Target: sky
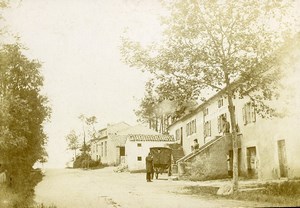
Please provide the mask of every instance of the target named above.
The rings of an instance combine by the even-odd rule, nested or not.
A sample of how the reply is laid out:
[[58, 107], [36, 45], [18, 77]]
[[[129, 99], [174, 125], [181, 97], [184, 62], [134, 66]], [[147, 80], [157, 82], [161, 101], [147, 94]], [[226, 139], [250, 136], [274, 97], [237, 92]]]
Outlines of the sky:
[[137, 119], [133, 111], [138, 107], [139, 101], [144, 95], [144, 84], [150, 76], [137, 69], [130, 68], [120, 60], [121, 56], [119, 50], [121, 36], [127, 27], [131, 33], [131, 37], [145, 43], [155, 40], [160, 37], [160, 28], [158, 18], [158, 14], [161, 10], [160, 4], [153, 0], [54, 0], [18, 0], [11, 3], [10, 7], [4, 11], [4, 17], [9, 31], [20, 37], [20, 42], [29, 49], [25, 52], [30, 59], [38, 59], [42, 64], [41, 72], [45, 79], [42, 93], [48, 97], [52, 113], [50, 121], [45, 124], [45, 131], [49, 137], [47, 148], [49, 157], [47, 167], [64, 167], [65, 163], [72, 157], [70, 152], [65, 151], [67, 147], [65, 137], [72, 129], [81, 134], [81, 124], [78, 117], [81, 113], [87, 116], [96, 116], [98, 121], [97, 128], [103, 128], [108, 123], [115, 123], [124, 121], [132, 125], [136, 124]]
[[[4, 11], [4, 16], [9, 32], [20, 37], [20, 42], [28, 48], [26, 55], [32, 59], [38, 59], [42, 64], [41, 72], [45, 79], [42, 93], [49, 98], [49, 104], [52, 109], [52, 115], [50, 121], [45, 124], [45, 131], [49, 137], [47, 148], [49, 157], [47, 167], [64, 167], [67, 161], [71, 160], [72, 152], [66, 151], [67, 145], [64, 137], [73, 129], [81, 134], [81, 124], [78, 117], [81, 113], [87, 116], [96, 116], [98, 121], [97, 128], [102, 128], [109, 123], [124, 121], [132, 125], [136, 124], [137, 119], [133, 110], [138, 107], [139, 101], [144, 95], [144, 85], [150, 76], [138, 69], [130, 68], [121, 62], [119, 48], [121, 42], [120, 38], [126, 27], [130, 32], [130, 37], [143, 43], [148, 43], [159, 39], [161, 30], [158, 18], [162, 11], [161, 5], [155, 0], [27, 0], [12, 0], [9, 8]], [[296, 8], [300, 8], [300, 1], [296, 1]]]

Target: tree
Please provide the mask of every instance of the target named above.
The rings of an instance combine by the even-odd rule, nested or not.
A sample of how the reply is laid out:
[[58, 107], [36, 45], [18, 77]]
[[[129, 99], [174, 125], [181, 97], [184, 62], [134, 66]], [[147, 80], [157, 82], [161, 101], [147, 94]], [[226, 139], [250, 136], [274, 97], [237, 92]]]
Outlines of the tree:
[[220, 0], [178, 0], [174, 1], [163, 1], [164, 6], [169, 10], [168, 15], [162, 18], [162, 24], [165, 28], [163, 41], [143, 47], [141, 43], [131, 40], [127, 37], [123, 37], [123, 44], [121, 50], [123, 59], [128, 65], [149, 71], [157, 76], [166, 76], [185, 80], [194, 90], [198, 90], [200, 96], [209, 91], [219, 92], [223, 90], [227, 97], [232, 129], [233, 157], [233, 185], [234, 191], [238, 191], [237, 132], [236, 127], [235, 110], [233, 100], [235, 96], [240, 97], [249, 96], [253, 102], [257, 112], [264, 117], [272, 116], [274, 109], [268, 106], [266, 101], [275, 99], [277, 95], [278, 81], [281, 75], [279, 69], [277, 51], [283, 43], [286, 37], [291, 35], [293, 24], [285, 21], [291, 3], [287, 1], [255, 0], [244, 1]]
[[86, 136], [85, 125], [87, 125], [88, 129], [88, 134], [91, 140], [92, 139], [96, 138], [96, 133], [95, 126], [93, 126], [97, 123], [97, 119], [96, 116], [87, 117], [83, 114], [81, 114], [78, 118], [80, 119], [82, 123], [83, 133], [83, 144], [81, 149], [82, 153], [81, 157], [82, 157], [86, 160], [85, 163], [87, 163], [87, 168], [89, 168], [90, 158], [89, 152], [90, 150], [90, 145], [86, 144]]
[[74, 161], [76, 158], [76, 150], [79, 149], [79, 138], [75, 131], [76, 130], [71, 130], [70, 132], [65, 138], [67, 142], [68, 148], [69, 149], [74, 151]]
[[45, 151], [44, 147], [47, 141], [47, 137], [44, 132], [43, 125], [50, 115], [50, 108], [47, 106], [48, 102], [47, 98], [39, 93], [43, 84], [43, 78], [39, 71], [41, 64], [35, 60], [30, 60], [21, 53], [23, 49], [20, 44], [11, 44], [5, 45], [0, 48], [0, 110], [1, 118], [0, 129], [0, 160], [4, 163], [13, 182], [12, 186], [15, 190], [27, 192], [32, 186], [29, 181], [32, 167], [35, 163], [45, 156]]
[[145, 122], [149, 123], [149, 128], [161, 133], [167, 133], [168, 129], [167, 128], [170, 123], [184, 115], [188, 113], [196, 107], [195, 94], [197, 92], [190, 91], [194, 89], [187, 84], [183, 81], [177, 80], [173, 81], [171, 77], [161, 77], [159, 82], [153, 79], [149, 80], [146, 84], [146, 92], [145, 97], [141, 100], [139, 108], [135, 112], [138, 117], [140, 122]]
[[90, 138], [90, 139], [94, 139], [96, 137], [95, 133], [96, 135], [95, 124], [97, 123], [97, 119], [96, 116], [90, 116], [92, 117], [87, 117], [85, 118], [85, 122], [88, 127], [88, 134]]
[[48, 154], [44, 148], [43, 147], [43, 151], [42, 155], [41, 155], [39, 160], [37, 161], [40, 162], [42, 164], [42, 168], [44, 168], [44, 162], [45, 164], [48, 160]]

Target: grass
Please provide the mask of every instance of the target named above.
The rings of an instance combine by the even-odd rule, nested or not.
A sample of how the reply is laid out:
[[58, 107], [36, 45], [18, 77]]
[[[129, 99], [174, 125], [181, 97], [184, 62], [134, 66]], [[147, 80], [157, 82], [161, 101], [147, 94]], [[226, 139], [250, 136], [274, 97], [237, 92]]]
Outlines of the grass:
[[32, 201], [28, 202], [28, 203], [23, 201], [25, 200], [21, 200], [19, 195], [15, 193], [10, 189], [3, 186], [0, 186], [0, 207], [3, 208], [58, 208], [54, 205], [46, 206], [47, 205], [39, 204], [32, 203]]
[[259, 190], [243, 191], [227, 196], [219, 196], [216, 194], [218, 190], [218, 187], [200, 186], [190, 186], [184, 187], [188, 194], [210, 197], [216, 198], [229, 199], [248, 201], [260, 202], [269, 203], [279, 206], [293, 207], [300, 206], [300, 181], [287, 181], [282, 183], [269, 183], [262, 185], [263, 189]]
[[300, 195], [290, 195], [292, 196], [284, 195], [273, 195], [267, 194], [263, 191], [265, 190], [259, 190], [257, 191], [251, 191], [243, 192], [239, 192], [230, 196], [226, 196], [226, 198], [238, 200], [252, 201], [261, 202], [266, 202], [274, 204], [276, 204], [276, 206], [282, 206], [293, 207], [300, 206]]

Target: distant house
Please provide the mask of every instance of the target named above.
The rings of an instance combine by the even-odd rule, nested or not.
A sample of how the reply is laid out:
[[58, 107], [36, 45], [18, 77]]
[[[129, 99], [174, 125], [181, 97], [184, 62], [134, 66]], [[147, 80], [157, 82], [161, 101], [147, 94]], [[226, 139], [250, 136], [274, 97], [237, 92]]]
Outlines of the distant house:
[[168, 144], [170, 144], [174, 143], [174, 139], [173, 136], [167, 135], [154, 135], [138, 134], [134, 134], [132, 135], [128, 135], [127, 138], [125, 145], [125, 149], [126, 163], [128, 165], [128, 169], [131, 171], [138, 170], [144, 170], [145, 168], [145, 159], [148, 154], [151, 147], [164, 147]]
[[124, 122], [120, 122], [120, 123], [108, 125], [106, 128], [102, 129], [98, 132], [98, 138], [90, 141], [91, 147], [91, 156], [93, 160], [101, 160], [101, 162], [110, 165], [117, 165], [121, 163], [125, 163], [125, 153], [126, 149], [125, 145], [128, 135], [138, 134], [151, 135], [158, 135], [159, 133], [142, 125], [131, 126]]
[[112, 124], [108, 124], [107, 127], [100, 130], [98, 132], [97, 138], [90, 141], [91, 149], [91, 156], [93, 160], [101, 160], [101, 162], [110, 165], [114, 165], [116, 164], [118, 160], [117, 155], [116, 143], [114, 142], [116, 137], [120, 131], [124, 130], [130, 127], [130, 125], [124, 122], [119, 122], [121, 123]]

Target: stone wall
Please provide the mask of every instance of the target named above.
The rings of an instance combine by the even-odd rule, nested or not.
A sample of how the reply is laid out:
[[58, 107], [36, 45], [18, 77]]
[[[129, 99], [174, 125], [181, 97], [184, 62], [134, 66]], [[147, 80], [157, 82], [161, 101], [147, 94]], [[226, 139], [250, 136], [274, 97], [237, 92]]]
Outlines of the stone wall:
[[178, 163], [178, 169], [179, 177], [183, 179], [186, 178], [192, 180], [200, 180], [215, 179], [226, 178], [228, 177], [227, 160], [227, 156], [229, 149], [231, 146], [230, 137], [221, 137], [214, 142], [207, 146], [202, 149], [192, 157], [183, 162]]

